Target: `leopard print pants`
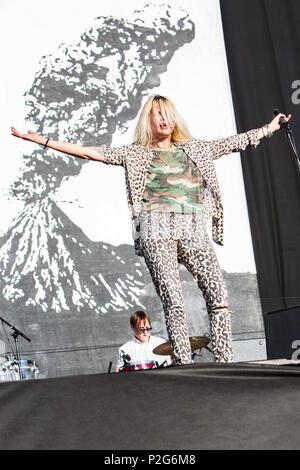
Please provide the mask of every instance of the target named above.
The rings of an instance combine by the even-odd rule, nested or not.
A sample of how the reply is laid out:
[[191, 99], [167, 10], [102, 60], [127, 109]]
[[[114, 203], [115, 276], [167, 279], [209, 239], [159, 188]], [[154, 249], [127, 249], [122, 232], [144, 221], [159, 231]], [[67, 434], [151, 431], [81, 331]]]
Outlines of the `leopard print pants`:
[[181, 282], [178, 263], [182, 263], [192, 274], [196, 280], [204, 296], [207, 307], [211, 333], [211, 347], [217, 362], [232, 362], [231, 316], [228, 308], [228, 300], [226, 288], [218, 261], [202, 222], [193, 215], [176, 214], [172, 213], [149, 213], [140, 215], [140, 222], [141, 238], [144, 258], [157, 292], [162, 302], [166, 320], [166, 325], [174, 357], [177, 364], [189, 364], [191, 360], [191, 351], [184, 308]]

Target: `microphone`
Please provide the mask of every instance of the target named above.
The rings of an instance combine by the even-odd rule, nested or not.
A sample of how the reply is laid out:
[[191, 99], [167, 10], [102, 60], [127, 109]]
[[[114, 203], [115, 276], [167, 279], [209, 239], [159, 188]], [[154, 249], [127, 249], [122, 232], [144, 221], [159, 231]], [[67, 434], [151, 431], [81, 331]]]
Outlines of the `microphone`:
[[[291, 130], [289, 123], [286, 121], [285, 121], [283, 117], [280, 117], [279, 122], [281, 128], [284, 128], [289, 131], [290, 130]], [[279, 113], [280, 115], [280, 112], [276, 107], [273, 111], [273, 116], [276, 117]]]

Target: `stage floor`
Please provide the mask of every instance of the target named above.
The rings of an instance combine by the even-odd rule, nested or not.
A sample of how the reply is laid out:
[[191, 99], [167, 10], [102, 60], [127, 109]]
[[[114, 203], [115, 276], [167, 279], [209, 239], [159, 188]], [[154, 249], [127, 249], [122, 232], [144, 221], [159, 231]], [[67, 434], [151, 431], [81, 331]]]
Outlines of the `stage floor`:
[[277, 365], [266, 363], [237, 363], [225, 365], [213, 363], [206, 363], [133, 372], [77, 376], [4, 383], [0, 383], [0, 449], [64, 449], [141, 450], [262, 449], [300, 449], [300, 424], [300, 364]]

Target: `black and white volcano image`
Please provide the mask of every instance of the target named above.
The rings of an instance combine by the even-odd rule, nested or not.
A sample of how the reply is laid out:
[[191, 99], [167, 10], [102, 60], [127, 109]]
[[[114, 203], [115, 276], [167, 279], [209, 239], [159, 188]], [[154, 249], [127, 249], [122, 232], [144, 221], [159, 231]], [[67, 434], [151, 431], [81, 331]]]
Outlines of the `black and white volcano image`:
[[6, 284], [2, 291], [5, 299], [9, 301], [24, 307], [31, 306], [45, 312], [53, 311], [57, 312], [92, 309], [97, 313], [105, 313], [111, 309], [118, 311], [131, 309], [138, 305], [142, 308], [141, 298], [143, 293], [142, 273], [138, 268], [130, 264], [115, 252], [115, 248], [102, 243], [90, 242], [80, 229], [76, 226], [70, 227], [70, 221], [49, 197], [26, 204], [24, 209], [15, 220], [8, 233], [2, 240], [3, 244], [1, 250], [2, 279]]

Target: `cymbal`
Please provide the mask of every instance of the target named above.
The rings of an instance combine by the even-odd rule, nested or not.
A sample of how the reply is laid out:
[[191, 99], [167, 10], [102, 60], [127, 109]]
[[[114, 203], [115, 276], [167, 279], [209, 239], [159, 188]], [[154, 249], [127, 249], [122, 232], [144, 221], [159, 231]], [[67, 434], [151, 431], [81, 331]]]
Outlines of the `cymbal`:
[[[206, 346], [209, 344], [210, 340], [208, 337], [204, 336], [192, 336], [194, 337], [189, 337], [190, 344], [191, 346], [191, 350], [194, 351]], [[164, 343], [163, 343], [155, 348], [153, 349], [153, 353], [159, 355], [172, 355], [171, 345], [168, 341]]]

